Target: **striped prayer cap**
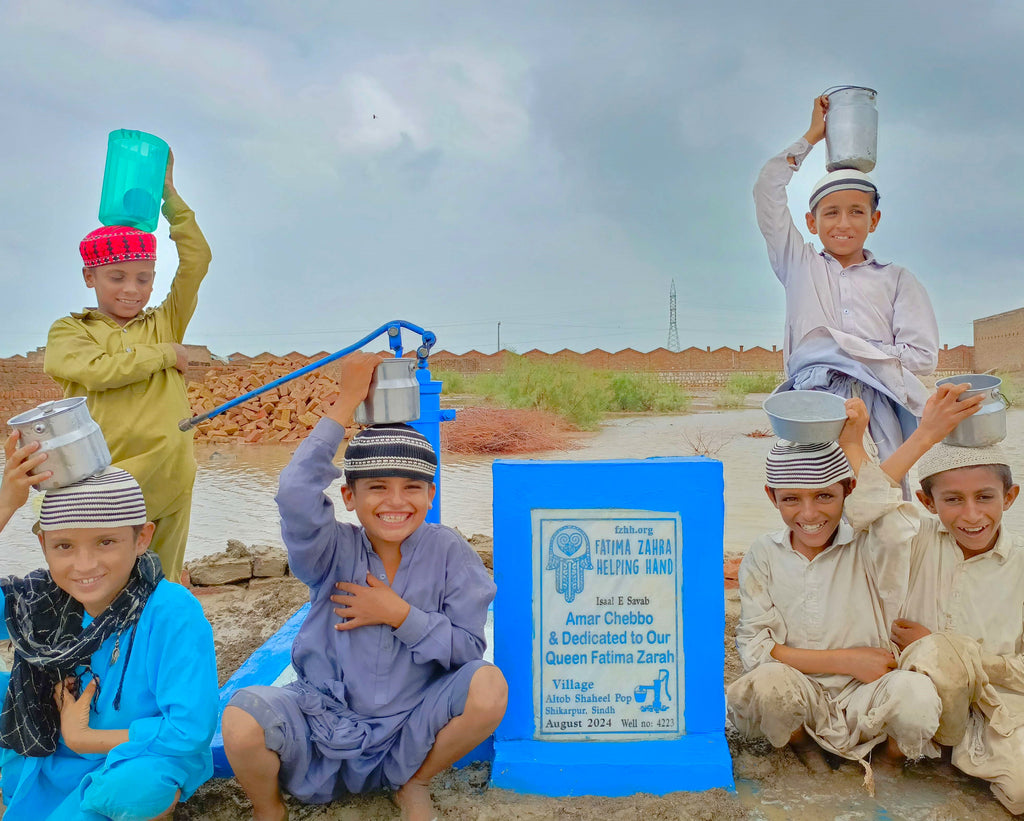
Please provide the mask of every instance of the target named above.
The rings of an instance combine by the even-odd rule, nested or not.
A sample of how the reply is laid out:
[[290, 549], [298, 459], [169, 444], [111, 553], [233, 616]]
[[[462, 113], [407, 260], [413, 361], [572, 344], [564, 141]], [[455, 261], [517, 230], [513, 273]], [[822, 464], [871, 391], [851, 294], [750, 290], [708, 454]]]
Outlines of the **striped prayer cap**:
[[825, 488], [846, 478], [854, 478], [854, 474], [844, 453], [837, 442], [801, 444], [780, 440], [772, 448], [766, 460], [767, 486], [773, 488], [795, 488], [814, 489]]
[[143, 525], [147, 522], [145, 501], [140, 487], [131, 474], [119, 468], [109, 467], [102, 472], [71, 485], [47, 491], [44, 496], [39, 517], [39, 530], [46, 531], [83, 528], [93, 529]]
[[406, 423], [371, 426], [359, 432], [351, 439], [344, 456], [344, 468], [346, 483], [351, 487], [356, 479], [400, 477], [433, 482], [438, 463], [437, 455], [427, 438]]
[[812, 190], [809, 201], [809, 211], [813, 213], [816, 207], [823, 198], [834, 192], [844, 190], [854, 190], [866, 192], [872, 194], [874, 198], [874, 207], [877, 208], [880, 198], [877, 188], [869, 176], [863, 172], [853, 169], [840, 169], [828, 174], [817, 182]]
[[984, 447], [964, 447], [938, 443], [928, 450], [918, 463], [918, 477], [922, 480], [939, 473], [960, 468], [988, 465], [1010, 466], [1005, 452], [997, 444]]

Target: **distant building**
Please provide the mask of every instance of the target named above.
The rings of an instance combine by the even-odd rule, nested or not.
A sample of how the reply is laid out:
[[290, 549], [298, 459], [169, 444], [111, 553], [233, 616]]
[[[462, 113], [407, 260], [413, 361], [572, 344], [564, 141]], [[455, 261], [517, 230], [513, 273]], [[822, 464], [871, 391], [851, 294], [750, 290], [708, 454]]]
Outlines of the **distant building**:
[[973, 326], [974, 338], [974, 364], [976, 372], [984, 372], [993, 369], [1015, 371], [1024, 369], [1024, 308], [1019, 308], [1014, 310], [974, 320]]

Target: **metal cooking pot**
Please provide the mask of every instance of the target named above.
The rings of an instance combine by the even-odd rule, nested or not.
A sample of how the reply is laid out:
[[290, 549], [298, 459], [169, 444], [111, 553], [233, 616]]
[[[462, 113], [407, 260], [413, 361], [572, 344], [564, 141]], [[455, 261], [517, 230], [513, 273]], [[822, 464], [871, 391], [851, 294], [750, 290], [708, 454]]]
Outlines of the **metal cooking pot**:
[[847, 418], [844, 400], [840, 397], [823, 391], [805, 390], [793, 390], [775, 393], [763, 400], [762, 407], [768, 416], [773, 432], [781, 439], [796, 443], [809, 444], [834, 441], [838, 439]]
[[44, 403], [31, 410], [11, 418], [7, 424], [21, 433], [21, 445], [39, 441], [42, 450], [47, 452], [47, 458], [33, 474], [52, 470], [53, 476], [37, 485], [42, 491], [67, 486], [100, 472], [111, 464], [110, 452], [98, 424], [90, 417], [85, 397], [73, 397]]
[[959, 402], [981, 394], [986, 396], [976, 413], [960, 422], [954, 430], [943, 440], [946, 444], [964, 447], [982, 447], [998, 443], [1006, 438], [1006, 410], [1009, 403], [999, 390], [1002, 380], [998, 377], [988, 374], [963, 374], [936, 380], [936, 387], [943, 384], [958, 384], [968, 383], [971, 387], [959, 396]]
[[372, 425], [414, 421], [420, 417], [420, 387], [414, 372], [417, 360], [410, 358], [395, 358], [381, 361], [377, 366], [371, 380], [367, 397], [356, 409], [354, 417], [356, 423], [362, 425]]
[[852, 86], [841, 86], [824, 92], [829, 101], [825, 123], [827, 155], [826, 168], [830, 172], [845, 168], [851, 168], [867, 173], [876, 166], [878, 116], [876, 106], [877, 91], [871, 88]]

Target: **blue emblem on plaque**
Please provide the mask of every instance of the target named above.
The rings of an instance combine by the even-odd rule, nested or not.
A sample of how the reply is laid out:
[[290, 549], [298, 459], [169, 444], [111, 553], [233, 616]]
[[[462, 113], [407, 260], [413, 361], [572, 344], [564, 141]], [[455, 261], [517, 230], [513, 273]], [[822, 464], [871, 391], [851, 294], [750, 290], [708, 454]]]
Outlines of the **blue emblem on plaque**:
[[549, 552], [547, 566], [547, 570], [555, 570], [555, 578], [556, 590], [563, 595], [567, 603], [571, 603], [584, 587], [584, 570], [592, 568], [589, 538], [582, 529], [574, 525], [566, 525], [559, 528], [553, 533], [549, 542]]

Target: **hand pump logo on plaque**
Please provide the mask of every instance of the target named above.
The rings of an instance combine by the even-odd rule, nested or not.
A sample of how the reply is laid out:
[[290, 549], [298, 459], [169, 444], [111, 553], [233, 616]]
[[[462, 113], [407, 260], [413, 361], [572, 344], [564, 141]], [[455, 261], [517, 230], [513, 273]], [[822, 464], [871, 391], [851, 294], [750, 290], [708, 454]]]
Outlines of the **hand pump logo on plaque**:
[[534, 588], [535, 653], [534, 674], [536, 738], [555, 741], [603, 740], [608, 741], [670, 739], [684, 733], [683, 718], [681, 592], [681, 520], [676, 513], [617, 510], [533, 510]]

